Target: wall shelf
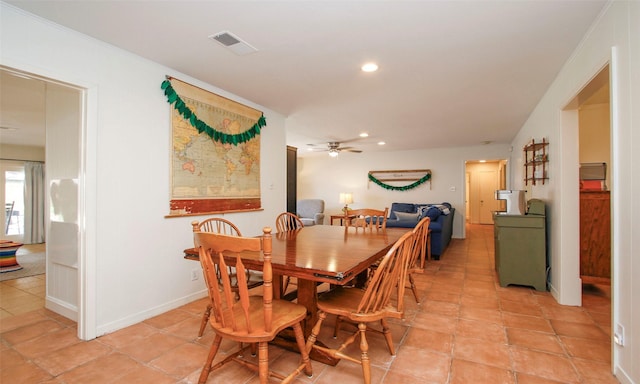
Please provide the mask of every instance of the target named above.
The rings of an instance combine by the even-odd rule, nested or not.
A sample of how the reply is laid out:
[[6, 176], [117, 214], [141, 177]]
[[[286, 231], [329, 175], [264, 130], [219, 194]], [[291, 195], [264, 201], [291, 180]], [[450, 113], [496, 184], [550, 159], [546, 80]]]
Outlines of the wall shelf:
[[524, 163], [525, 185], [531, 184], [536, 185], [539, 181], [544, 185], [545, 181], [549, 179], [548, 174], [548, 158], [547, 147], [549, 143], [543, 138], [541, 142], [536, 142], [533, 140], [523, 148], [524, 156]]

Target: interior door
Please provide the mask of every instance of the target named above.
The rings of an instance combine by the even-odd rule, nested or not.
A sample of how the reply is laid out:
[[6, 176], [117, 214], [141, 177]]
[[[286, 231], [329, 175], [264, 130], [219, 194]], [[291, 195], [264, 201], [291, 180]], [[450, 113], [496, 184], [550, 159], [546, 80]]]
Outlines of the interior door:
[[479, 206], [479, 224], [493, 224], [493, 211], [498, 210], [498, 202], [495, 198], [495, 190], [497, 190], [499, 185], [498, 172], [495, 170], [485, 170], [478, 172], [479, 196], [480, 203]]

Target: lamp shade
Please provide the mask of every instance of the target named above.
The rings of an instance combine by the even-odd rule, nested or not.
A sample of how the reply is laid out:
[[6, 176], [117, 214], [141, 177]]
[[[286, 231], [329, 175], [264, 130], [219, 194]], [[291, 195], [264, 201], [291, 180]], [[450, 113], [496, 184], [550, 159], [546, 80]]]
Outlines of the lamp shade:
[[349, 204], [353, 203], [353, 198], [352, 193], [340, 193], [340, 198], [339, 202], [345, 204]]

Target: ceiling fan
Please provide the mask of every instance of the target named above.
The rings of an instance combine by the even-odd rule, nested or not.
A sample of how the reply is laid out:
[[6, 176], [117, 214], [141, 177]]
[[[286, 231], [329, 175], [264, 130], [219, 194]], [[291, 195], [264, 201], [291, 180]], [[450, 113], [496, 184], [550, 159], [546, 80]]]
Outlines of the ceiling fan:
[[327, 150], [329, 154], [329, 156], [333, 157], [337, 157], [339, 153], [339, 152], [344, 151], [356, 153], [361, 153], [362, 151], [363, 150], [359, 150], [352, 147], [341, 147], [341, 143], [339, 142], [328, 142], [327, 144], [328, 148]]

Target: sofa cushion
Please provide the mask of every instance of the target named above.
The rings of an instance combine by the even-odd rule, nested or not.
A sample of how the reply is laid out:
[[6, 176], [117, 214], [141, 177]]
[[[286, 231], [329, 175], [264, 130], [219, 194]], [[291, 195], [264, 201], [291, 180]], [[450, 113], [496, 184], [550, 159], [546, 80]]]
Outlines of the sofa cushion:
[[450, 213], [451, 205], [448, 203], [445, 202], [441, 204], [435, 204], [433, 205], [441, 210], [442, 214], [447, 215]]
[[421, 209], [421, 211], [419, 219], [421, 219], [425, 217], [429, 217], [430, 218], [431, 222], [435, 222], [442, 213], [442, 212], [438, 207], [434, 206], [426, 206]]
[[416, 226], [417, 222], [413, 221], [409, 221], [391, 220], [387, 220], [387, 228], [413, 228]]
[[391, 213], [388, 219], [389, 220], [396, 220], [398, 219], [394, 212], [416, 213], [416, 205], [412, 203], [392, 203], [391, 209]]
[[314, 219], [306, 218], [300, 218], [301, 221], [305, 227], [310, 226], [312, 226], [316, 224], [315, 220]]
[[418, 222], [419, 213], [413, 213], [401, 212], [395, 211], [395, 215], [399, 221], [408, 221], [414, 223], [414, 224]]

